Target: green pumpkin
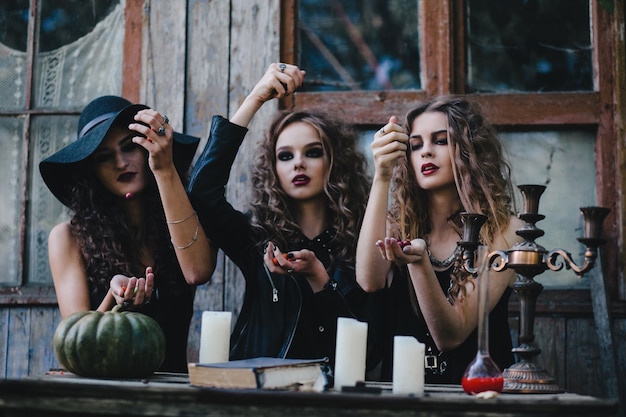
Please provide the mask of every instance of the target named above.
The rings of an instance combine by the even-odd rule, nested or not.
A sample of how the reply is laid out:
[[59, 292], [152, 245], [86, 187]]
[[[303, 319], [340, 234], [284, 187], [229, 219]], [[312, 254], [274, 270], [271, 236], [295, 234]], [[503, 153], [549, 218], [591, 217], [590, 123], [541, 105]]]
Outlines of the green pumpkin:
[[162, 330], [155, 320], [144, 314], [127, 311], [119, 311], [119, 305], [112, 310], [104, 313], [96, 311], [77, 312], [63, 320], [56, 329], [53, 340], [55, 350], [58, 361], [65, 369], [80, 376], [89, 377], [120, 378], [139, 378], [151, 375], [162, 363], [165, 357], [165, 338]]

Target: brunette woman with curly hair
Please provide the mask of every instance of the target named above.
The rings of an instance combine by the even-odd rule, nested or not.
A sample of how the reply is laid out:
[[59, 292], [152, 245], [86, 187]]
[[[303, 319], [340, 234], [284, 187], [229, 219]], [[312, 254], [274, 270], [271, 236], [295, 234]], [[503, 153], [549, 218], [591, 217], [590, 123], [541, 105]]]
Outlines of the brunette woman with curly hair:
[[[199, 214], [209, 238], [240, 268], [246, 281], [246, 289], [242, 309], [232, 335], [230, 359], [238, 359], [262, 356], [297, 358], [314, 358], [329, 357], [331, 366], [334, 362], [337, 317], [352, 317], [366, 321], [371, 297], [356, 284], [354, 266], [357, 237], [365, 207], [369, 183], [366, 174], [366, 160], [357, 148], [356, 135], [341, 124], [326, 116], [310, 112], [280, 113], [272, 123], [266, 136], [258, 146], [258, 157], [252, 173], [253, 196], [249, 215], [236, 210], [225, 199], [224, 192], [232, 164], [246, 133], [250, 120], [265, 102], [293, 93], [302, 83], [305, 73], [294, 65], [272, 64], [230, 120], [217, 116], [213, 119], [209, 141], [193, 170], [189, 187], [191, 199]], [[374, 341], [375, 330], [372, 325], [370, 333]], [[375, 350], [371, 349], [370, 358], [374, 358]]]
[[210, 245], [185, 192], [185, 175], [198, 144], [199, 139], [174, 132], [167, 117], [143, 105], [134, 105], [121, 97], [103, 96], [94, 100], [85, 107], [79, 120], [77, 140], [41, 162], [40, 169], [43, 179], [52, 192], [72, 213], [71, 220], [57, 225], [50, 232], [48, 245], [50, 266], [62, 318], [79, 311], [95, 310], [105, 312], [118, 303], [126, 308], [148, 314], [160, 324], [166, 337], [166, 356], [160, 370], [179, 372], [187, 372], [186, 346], [193, 303], [193, 287], [187, 283], [207, 282], [215, 267], [216, 251]]
[[[522, 239], [514, 232], [524, 223], [514, 216], [510, 168], [499, 139], [492, 127], [487, 123], [477, 105], [461, 97], [439, 97], [421, 104], [407, 114], [403, 129], [394, 116], [375, 135], [372, 147], [375, 164], [375, 173], [357, 250], [357, 279], [365, 291], [389, 290], [388, 323], [382, 377], [390, 378], [392, 367], [392, 344], [394, 335], [412, 335], [426, 345], [426, 383], [460, 383], [463, 373], [476, 354], [478, 313], [476, 280], [459, 268], [460, 254], [457, 246], [462, 228], [459, 214], [464, 211], [484, 214], [489, 218], [481, 230], [480, 241], [492, 250], [505, 250]], [[502, 369], [513, 363], [512, 346], [508, 323], [508, 301], [516, 275], [513, 270], [491, 273], [489, 289], [490, 329], [490, 355]], [[388, 211], [388, 193], [392, 191], [391, 207]]]

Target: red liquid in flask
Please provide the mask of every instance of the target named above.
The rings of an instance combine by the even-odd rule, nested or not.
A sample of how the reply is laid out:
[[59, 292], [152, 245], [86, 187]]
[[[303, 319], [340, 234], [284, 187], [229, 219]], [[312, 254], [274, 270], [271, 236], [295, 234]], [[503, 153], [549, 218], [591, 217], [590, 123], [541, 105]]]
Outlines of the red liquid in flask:
[[488, 297], [488, 286], [490, 265], [488, 259], [489, 250], [485, 245], [479, 245], [475, 254], [475, 266], [478, 271], [477, 275], [478, 295], [478, 343], [476, 356], [466, 369], [461, 382], [464, 391], [469, 394], [476, 394], [482, 392], [489, 391], [502, 392], [504, 384], [504, 379], [502, 374], [496, 363], [492, 359], [489, 354], [489, 335], [488, 326], [489, 322]]
[[503, 388], [504, 383], [504, 379], [501, 375], [496, 377], [476, 377], [472, 378], [462, 377], [462, 386], [464, 391], [469, 394], [474, 394], [486, 391], [492, 391], [501, 392]]

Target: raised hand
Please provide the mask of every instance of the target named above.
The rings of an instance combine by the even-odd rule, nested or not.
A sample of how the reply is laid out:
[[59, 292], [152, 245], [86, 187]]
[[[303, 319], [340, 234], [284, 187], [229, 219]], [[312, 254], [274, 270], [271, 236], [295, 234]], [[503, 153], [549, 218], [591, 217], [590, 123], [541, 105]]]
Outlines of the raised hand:
[[375, 167], [376, 175], [382, 179], [389, 180], [393, 172], [393, 169], [399, 159], [406, 157], [406, 152], [408, 144], [408, 136], [404, 131], [402, 126], [398, 125], [398, 121], [396, 116], [391, 116], [388, 123], [375, 133], [374, 139], [371, 145]]

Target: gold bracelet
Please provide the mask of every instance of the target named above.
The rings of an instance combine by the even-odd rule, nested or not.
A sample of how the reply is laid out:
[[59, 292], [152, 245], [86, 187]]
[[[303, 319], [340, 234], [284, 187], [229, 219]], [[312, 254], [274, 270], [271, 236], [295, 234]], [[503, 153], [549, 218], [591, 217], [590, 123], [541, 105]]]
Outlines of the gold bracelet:
[[188, 220], [194, 216], [194, 214], [197, 218], [197, 214], [195, 210], [194, 210], [189, 216], [183, 219], [174, 221], [168, 221], [165, 223], [170, 224], [179, 224], [184, 222]]
[[197, 218], [197, 221], [195, 231], [191, 241], [187, 244], [183, 246], [176, 246], [173, 241], [172, 239], [171, 242], [175, 249], [183, 250], [188, 248], [196, 242], [198, 236], [199, 228], [199, 221]]

